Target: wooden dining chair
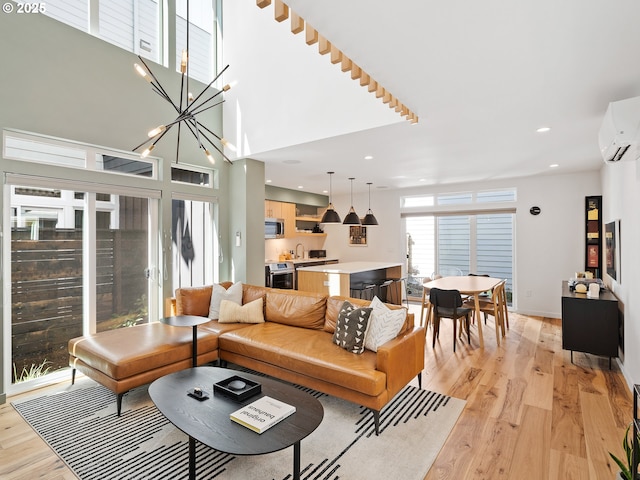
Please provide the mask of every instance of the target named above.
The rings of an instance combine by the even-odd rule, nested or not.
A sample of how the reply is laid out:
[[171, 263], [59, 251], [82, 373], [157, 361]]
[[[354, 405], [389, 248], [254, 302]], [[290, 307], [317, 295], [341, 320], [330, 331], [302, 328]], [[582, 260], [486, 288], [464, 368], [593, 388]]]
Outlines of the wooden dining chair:
[[[428, 328], [431, 322], [431, 312], [430, 293], [430, 289], [424, 286], [424, 285], [432, 280], [431, 278], [425, 277], [422, 282], [423, 283], [423, 290], [421, 306], [420, 326], [425, 326], [425, 335]], [[424, 317], [425, 309], [427, 312], [426, 324]]]
[[[504, 337], [506, 333], [505, 330], [505, 325], [508, 321], [505, 314], [506, 310], [506, 299], [505, 288], [506, 280], [503, 280], [492, 289], [490, 298], [480, 298], [479, 301], [480, 312], [484, 313], [485, 317], [485, 325], [486, 323], [488, 314], [489, 315], [493, 316], [497, 335]], [[464, 302], [465, 307], [475, 308], [475, 304], [471, 301]]]
[[[436, 288], [431, 288], [429, 293], [430, 301], [432, 306], [433, 328], [433, 333], [432, 348], [434, 348], [436, 339], [439, 337], [440, 318], [451, 318], [453, 321], [453, 351], [456, 351], [457, 336], [456, 334], [458, 321], [464, 319], [464, 325], [467, 332], [468, 342], [470, 345], [470, 316], [472, 309], [464, 307], [460, 291], [456, 290], [444, 290]], [[462, 323], [460, 326], [462, 330]]]

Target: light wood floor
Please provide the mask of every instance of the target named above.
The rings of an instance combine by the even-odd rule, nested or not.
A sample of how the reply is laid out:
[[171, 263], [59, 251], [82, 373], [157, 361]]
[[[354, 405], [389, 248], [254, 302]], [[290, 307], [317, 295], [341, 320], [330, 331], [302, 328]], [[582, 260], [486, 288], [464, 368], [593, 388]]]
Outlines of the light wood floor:
[[[632, 414], [631, 394], [617, 366], [609, 372], [607, 359], [575, 353], [572, 365], [567, 352], [562, 350], [560, 320], [510, 314], [511, 327], [502, 345], [497, 348], [491, 317], [485, 329], [485, 350], [477, 348], [477, 331], [472, 326], [472, 345], [459, 341], [455, 355], [452, 350], [451, 322], [445, 320], [441, 327], [440, 341], [431, 349], [431, 331], [428, 332], [423, 387], [467, 400], [466, 407], [425, 480], [448, 479], [529, 479], [542, 480], [613, 479], [617, 469], [606, 452], [613, 451], [621, 456], [621, 439]], [[60, 480], [76, 478], [8, 403], [0, 406], [0, 479]]]

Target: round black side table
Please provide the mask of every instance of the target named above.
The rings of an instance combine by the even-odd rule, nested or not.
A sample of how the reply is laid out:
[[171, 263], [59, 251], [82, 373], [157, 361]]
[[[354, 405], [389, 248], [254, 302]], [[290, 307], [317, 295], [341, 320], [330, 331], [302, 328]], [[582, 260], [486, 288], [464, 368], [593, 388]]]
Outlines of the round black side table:
[[192, 366], [197, 367], [197, 326], [209, 322], [210, 318], [190, 315], [182, 315], [180, 316], [174, 316], [161, 318], [159, 322], [169, 325], [179, 327], [192, 327], [193, 332], [192, 349]]

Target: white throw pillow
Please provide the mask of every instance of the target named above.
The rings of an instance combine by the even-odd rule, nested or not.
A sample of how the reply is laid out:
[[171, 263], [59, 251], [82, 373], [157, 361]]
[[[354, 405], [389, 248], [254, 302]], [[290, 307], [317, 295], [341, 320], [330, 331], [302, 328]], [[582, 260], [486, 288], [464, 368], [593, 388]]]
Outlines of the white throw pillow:
[[407, 313], [406, 308], [392, 309], [388, 308], [376, 295], [369, 306], [372, 309], [369, 328], [365, 337], [365, 348], [376, 352], [379, 347], [397, 336], [405, 322]]
[[214, 283], [212, 292], [209, 313], [209, 318], [213, 320], [219, 319], [221, 300], [228, 300], [237, 304], [242, 305], [243, 286], [241, 282], [237, 282], [226, 289], [222, 286]]
[[229, 300], [222, 300], [220, 308], [219, 323], [264, 323], [263, 308], [263, 298], [260, 298], [241, 306]]

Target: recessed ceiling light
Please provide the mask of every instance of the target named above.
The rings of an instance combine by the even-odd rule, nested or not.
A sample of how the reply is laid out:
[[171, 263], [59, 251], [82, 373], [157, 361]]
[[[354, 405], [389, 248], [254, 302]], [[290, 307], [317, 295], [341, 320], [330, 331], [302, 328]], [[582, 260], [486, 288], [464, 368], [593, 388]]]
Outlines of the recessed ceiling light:
[[271, 179], [267, 179], [266, 182], [266, 183], [270, 183], [273, 181]]
[[548, 166], [551, 168], [555, 168], [559, 167], [559, 164], [552, 164]]
[[420, 182], [424, 182], [427, 180], [424, 178], [419, 179]]
[[300, 185], [296, 188], [301, 189], [305, 188], [301, 185]]
[[322, 192], [326, 194], [327, 192], [328, 194], [328, 190], [323, 190]]
[[363, 158], [366, 160], [370, 160], [374, 158], [372, 157], [374, 156], [368, 155]]
[[539, 128], [535, 131], [538, 133], [543, 133], [548, 132], [552, 129], [549, 127], [544, 126]]

